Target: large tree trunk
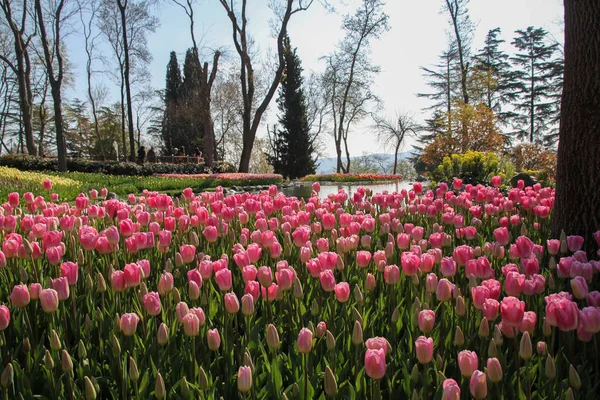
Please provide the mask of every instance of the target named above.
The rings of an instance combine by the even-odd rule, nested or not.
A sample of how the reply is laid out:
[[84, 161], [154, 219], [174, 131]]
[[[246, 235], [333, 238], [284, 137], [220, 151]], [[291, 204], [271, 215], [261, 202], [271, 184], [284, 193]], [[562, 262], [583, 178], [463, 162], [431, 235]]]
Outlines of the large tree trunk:
[[132, 100], [130, 80], [130, 73], [129, 46], [127, 34], [126, 8], [129, 0], [122, 1], [122, 0], [117, 1], [121, 16], [122, 27], [123, 45], [125, 66], [124, 75], [124, 79], [127, 101], [127, 108], [128, 126], [130, 145], [130, 161], [135, 162], [135, 147], [134, 126], [133, 121]]
[[32, 120], [33, 110], [33, 97], [30, 82], [30, 68], [27, 56], [20, 40], [15, 38], [15, 49], [17, 57], [17, 71], [19, 92], [19, 96], [23, 127], [27, 149], [29, 155], [37, 155], [33, 132]]
[[62, 111], [62, 101], [60, 83], [53, 83], [51, 86], [51, 90], [54, 106], [54, 119], [55, 123], [57, 148], [58, 162], [58, 167], [59, 171], [64, 172], [67, 170], [66, 153], [66, 149], [63, 132], [64, 132], [64, 127]]
[[600, 55], [600, 2], [596, 0], [564, 0], [565, 12], [565, 58], [564, 81], [561, 110], [555, 207], [553, 215], [553, 236], [558, 237], [562, 229], [568, 235], [581, 235], [586, 239], [584, 249], [590, 254], [598, 249], [591, 234], [600, 228]]

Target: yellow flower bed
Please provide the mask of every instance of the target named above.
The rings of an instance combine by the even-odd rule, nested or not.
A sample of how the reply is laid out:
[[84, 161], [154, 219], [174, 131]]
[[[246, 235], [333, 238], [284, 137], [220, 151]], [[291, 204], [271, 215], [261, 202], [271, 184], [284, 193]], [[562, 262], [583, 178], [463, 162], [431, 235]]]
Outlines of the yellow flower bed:
[[49, 175], [37, 172], [29, 172], [21, 171], [17, 169], [8, 167], [0, 166], [0, 180], [6, 182], [14, 182], [16, 183], [21, 182], [29, 184], [36, 184], [41, 186], [44, 180], [48, 179], [52, 180], [53, 186], [68, 188], [78, 187], [80, 185], [77, 181], [67, 178]]

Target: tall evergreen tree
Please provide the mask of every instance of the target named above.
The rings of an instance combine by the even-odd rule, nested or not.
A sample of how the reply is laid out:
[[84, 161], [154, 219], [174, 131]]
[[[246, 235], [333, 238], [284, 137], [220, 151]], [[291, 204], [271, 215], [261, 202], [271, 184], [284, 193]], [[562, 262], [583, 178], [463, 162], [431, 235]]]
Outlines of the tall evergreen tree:
[[556, 127], [552, 123], [556, 121], [557, 105], [556, 96], [559, 95], [556, 83], [562, 73], [561, 60], [556, 55], [558, 43], [549, 44], [546, 39], [547, 32], [542, 28], [535, 28], [530, 26], [525, 30], [516, 30], [517, 35], [512, 43], [517, 48], [517, 53], [511, 59], [513, 66], [512, 81], [510, 86], [517, 98], [515, 105], [515, 116], [513, 120], [513, 125], [516, 130], [513, 134], [519, 139], [525, 139], [531, 143], [548, 144], [547, 138], [556, 135]]
[[181, 73], [176, 53], [173, 50], [170, 54], [170, 60], [167, 66], [165, 94], [165, 106], [162, 125], [162, 137], [164, 149], [167, 154], [172, 154], [181, 141], [181, 127], [179, 122], [180, 114], [180, 96], [182, 81]]
[[473, 75], [480, 77], [478, 84], [472, 86], [477, 86], [477, 89], [481, 91], [479, 100], [496, 113], [498, 119], [501, 123], [506, 124], [509, 118], [513, 115], [511, 111], [504, 110], [502, 106], [516, 99], [510, 87], [511, 77], [511, 73], [509, 59], [509, 55], [502, 51], [499, 47], [504, 41], [498, 37], [501, 32], [500, 28], [496, 28], [489, 31], [486, 37], [484, 47], [475, 55], [475, 66]]
[[185, 137], [182, 137], [178, 147], [183, 147], [188, 155], [193, 154], [196, 147], [203, 149], [203, 125], [198, 117], [202, 110], [202, 102], [200, 97], [202, 73], [202, 67], [195, 49], [191, 48], [187, 50], [183, 70], [183, 79], [180, 93], [181, 109], [181, 118], [182, 128], [185, 133]]
[[313, 142], [309, 130], [306, 99], [302, 87], [303, 82], [301, 62], [295, 48], [291, 49], [289, 37], [286, 37], [284, 41], [286, 48], [284, 55], [285, 74], [281, 84], [279, 97], [277, 101], [280, 113], [279, 122], [281, 129], [276, 129], [275, 136], [272, 141], [272, 146], [274, 154], [269, 160], [273, 167], [275, 172], [292, 179], [315, 173], [315, 164]]

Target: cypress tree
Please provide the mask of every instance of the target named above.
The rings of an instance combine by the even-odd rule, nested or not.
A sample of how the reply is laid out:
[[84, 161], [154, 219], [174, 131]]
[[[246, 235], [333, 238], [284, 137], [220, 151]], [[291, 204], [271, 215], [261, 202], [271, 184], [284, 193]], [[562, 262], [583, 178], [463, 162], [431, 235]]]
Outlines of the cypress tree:
[[196, 147], [199, 147], [202, 151], [203, 133], [203, 129], [202, 124], [198, 116], [201, 111], [202, 103], [200, 97], [202, 70], [196, 51], [192, 48], [187, 50], [183, 69], [183, 77], [181, 89], [182, 117], [182, 126], [185, 133], [182, 137], [178, 147], [183, 147], [188, 155], [193, 154]]
[[279, 120], [280, 129], [276, 129], [275, 136], [271, 145], [275, 154], [268, 158], [276, 173], [292, 179], [315, 173], [315, 164], [313, 143], [309, 131], [306, 101], [302, 87], [303, 82], [301, 62], [295, 50], [291, 48], [289, 37], [285, 37], [286, 50], [284, 57], [284, 76], [280, 89], [279, 97], [277, 102], [280, 113]]
[[180, 68], [178, 62], [176, 53], [173, 50], [170, 54], [170, 59], [167, 67], [165, 93], [165, 106], [162, 125], [162, 136], [164, 149], [167, 154], [173, 154], [176, 144], [180, 142], [181, 130], [179, 119], [180, 113], [180, 93], [182, 81]]
[[516, 30], [517, 35], [512, 43], [517, 48], [517, 54], [511, 58], [513, 65], [512, 81], [510, 86], [517, 98], [515, 105], [515, 116], [513, 120], [513, 125], [516, 130], [513, 134], [519, 139], [535, 143], [549, 145], [548, 139], [556, 136], [556, 128], [553, 124], [557, 117], [557, 99], [560, 89], [557, 83], [562, 74], [562, 61], [556, 57], [558, 43], [548, 44], [546, 38], [547, 32], [542, 28], [535, 28], [530, 26], [525, 30]]

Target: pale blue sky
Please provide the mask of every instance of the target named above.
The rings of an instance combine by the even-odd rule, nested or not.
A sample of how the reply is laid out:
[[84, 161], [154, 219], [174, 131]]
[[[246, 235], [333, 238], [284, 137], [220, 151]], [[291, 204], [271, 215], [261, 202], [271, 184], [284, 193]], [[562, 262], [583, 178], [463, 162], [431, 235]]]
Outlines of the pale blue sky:
[[[382, 73], [377, 77], [374, 90], [385, 103], [385, 114], [393, 116], [397, 110], [413, 113], [418, 121], [427, 116], [420, 110], [428, 105], [428, 100], [417, 98], [416, 93], [427, 91], [426, 82], [418, 67], [436, 64], [438, 55], [446, 48], [448, 26], [446, 16], [439, 13], [443, 0], [387, 0], [386, 11], [389, 15], [391, 29], [378, 41], [373, 43], [373, 61], [382, 67]], [[562, 43], [562, 35], [559, 22], [562, 18], [562, 0], [471, 0], [469, 8], [471, 18], [477, 25], [473, 46], [480, 49], [487, 31], [499, 26], [502, 30], [502, 38], [509, 42], [513, 39], [515, 29], [526, 29], [530, 25], [543, 27]], [[293, 44], [297, 49], [306, 71], [321, 71], [324, 67], [318, 58], [333, 51], [342, 34], [340, 30], [341, 15], [354, 10], [359, 0], [346, 0], [347, 6], [338, 8], [339, 15], [328, 13], [315, 1], [311, 9], [294, 16], [289, 27], [289, 33]], [[149, 68], [151, 83], [155, 88], [164, 88], [165, 70], [171, 50], [177, 51], [182, 63], [185, 50], [191, 46], [187, 16], [177, 5], [165, 0], [157, 13], [162, 26], [149, 39], [149, 48], [154, 58]], [[202, 45], [208, 48], [226, 48], [234, 61], [236, 56], [232, 44], [230, 23], [218, 0], [200, 0], [195, 7], [196, 19], [196, 36], [202, 39]], [[251, 0], [249, 18], [249, 29], [263, 52], [273, 46], [268, 21], [272, 16], [267, 0]], [[73, 35], [68, 42], [70, 58], [74, 65], [77, 78], [74, 90], [69, 92], [69, 96], [76, 94], [82, 98], [85, 90], [85, 52], [74, 49], [82, 49], [82, 39]], [[350, 150], [352, 155], [385, 151], [376, 142], [369, 131], [368, 125], [355, 127], [350, 139]], [[334, 156], [333, 139], [326, 137], [326, 154]], [[96, 78], [108, 82], [113, 92], [113, 100], [117, 99], [117, 86], [98, 74]], [[275, 107], [271, 107], [267, 122], [275, 122]], [[511, 52], [511, 46], [507, 42], [506, 50]]]

